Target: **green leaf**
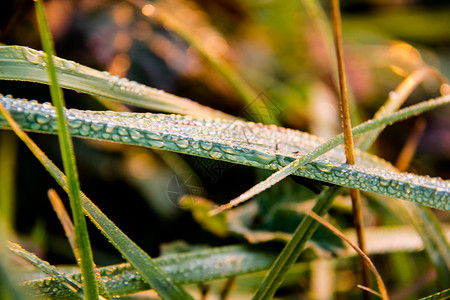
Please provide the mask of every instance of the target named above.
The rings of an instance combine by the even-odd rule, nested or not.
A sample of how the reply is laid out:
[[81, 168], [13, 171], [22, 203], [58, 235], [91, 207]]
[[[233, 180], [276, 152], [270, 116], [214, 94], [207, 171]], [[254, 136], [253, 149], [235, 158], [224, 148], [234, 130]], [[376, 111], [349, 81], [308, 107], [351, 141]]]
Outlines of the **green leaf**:
[[[209, 117], [235, 118], [222, 112], [201, 105], [186, 98], [178, 97], [150, 87], [122, 78], [81, 65], [75, 62], [56, 57], [53, 57], [58, 78], [59, 83], [61, 87], [120, 102], [159, 111]], [[7, 72], [0, 72], [0, 79], [26, 81], [49, 84], [46, 72], [45, 53], [27, 47], [17, 46], [0, 46], [0, 69], [9, 71]]]
[[[391, 165], [375, 156], [356, 151], [357, 165], [351, 166], [345, 164], [345, 156], [343, 147], [324, 153], [342, 142], [342, 136], [325, 143], [323, 139], [298, 131], [272, 126], [267, 126], [247, 122], [216, 119], [202, 119], [177, 115], [148, 114], [66, 110], [71, 131], [74, 136], [106, 140], [161, 149], [210, 158], [271, 170], [277, 170], [296, 160], [298, 153], [303, 154], [315, 149], [314, 154], [302, 159], [304, 163], [321, 153], [325, 154], [298, 169], [294, 165], [294, 175], [301, 176], [338, 185], [386, 195], [441, 209], [450, 210], [450, 182], [442, 179], [397, 172]], [[1, 101], [20, 125], [26, 130], [52, 133], [56, 132], [55, 114], [52, 105], [25, 101], [2, 96]], [[355, 136], [388, 123], [392, 123], [415, 114], [450, 103], [450, 95], [403, 109], [394, 115], [379, 120], [371, 121], [354, 129]], [[0, 126], [9, 127], [4, 119], [0, 119]], [[274, 143], [280, 141], [276, 151]]]
[[[268, 269], [273, 262], [276, 256], [276, 252], [263, 247], [254, 246], [234, 245], [236, 246], [228, 246], [198, 250], [179, 254], [170, 254], [154, 259], [155, 264], [169, 275], [177, 284], [185, 284], [200, 283], [213, 280], [248, 274]], [[116, 296], [133, 293], [151, 288], [134, 269], [128, 264], [119, 264], [98, 269], [110, 294]], [[58, 282], [51, 279], [43, 279], [39, 280], [33, 280], [21, 283], [32, 296], [43, 296], [55, 298], [70, 297], [64, 290], [52, 288], [58, 286]], [[73, 279], [78, 280], [80, 277], [80, 273], [71, 275]], [[170, 298], [173, 299], [182, 299], [180, 298]]]

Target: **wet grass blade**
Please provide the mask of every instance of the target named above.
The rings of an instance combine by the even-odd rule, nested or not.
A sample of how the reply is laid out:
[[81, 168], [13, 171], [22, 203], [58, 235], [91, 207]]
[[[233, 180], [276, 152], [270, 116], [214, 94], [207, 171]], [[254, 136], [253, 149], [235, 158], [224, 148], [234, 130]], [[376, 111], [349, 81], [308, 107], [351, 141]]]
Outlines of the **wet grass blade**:
[[58, 126], [58, 136], [64, 168], [67, 175], [68, 192], [74, 225], [75, 233], [75, 240], [81, 271], [83, 275], [83, 285], [85, 292], [86, 299], [98, 299], [99, 295], [94, 269], [93, 257], [88, 234], [86, 222], [81, 204], [80, 193], [80, 187], [71, 137], [68, 129], [67, 122], [63, 109], [65, 105], [62, 90], [59, 86], [53, 60], [54, 51], [53, 48], [53, 42], [47, 22], [42, 1], [38, 0], [34, 2], [38, 22], [42, 45], [46, 54], [46, 60], [49, 82], [51, 98], [55, 108]]
[[[160, 111], [172, 113], [186, 114], [204, 117], [217, 117], [234, 119], [234, 117], [224, 113], [199, 104], [186, 98], [178, 97], [164, 92], [138, 83], [87, 67], [71, 61], [56, 57], [53, 57], [58, 78], [58, 81], [61, 87], [120, 102], [127, 104], [143, 107], [156, 111]], [[0, 68], [9, 72], [0, 72], [0, 79], [26, 81], [50, 84], [45, 69], [46, 63], [45, 53], [27, 47], [17, 46], [0, 46]]]
[[[29, 252], [24, 249], [19, 245], [15, 243], [9, 242], [8, 247], [11, 252], [27, 261], [44, 273], [53, 278], [60, 285], [67, 290], [66, 292], [80, 299], [84, 299], [84, 293], [82, 287], [80, 283], [75, 281], [59, 271], [57, 268], [51, 265], [47, 262], [42, 260], [34, 254]], [[104, 299], [103, 297], [100, 298]]]
[[[281, 178], [292, 171], [297, 175], [338, 185], [378, 193], [445, 210], [450, 210], [450, 182], [441, 179], [398, 172], [393, 166], [379, 158], [366, 153], [358, 152], [356, 167], [343, 164], [345, 157], [341, 148], [332, 149], [344, 141], [341, 136], [327, 142], [323, 139], [298, 131], [258, 124], [217, 119], [199, 119], [177, 115], [126, 113], [66, 110], [73, 135], [81, 137], [99, 139], [154, 148], [210, 158], [271, 170], [282, 169]], [[0, 100], [24, 129], [55, 134], [56, 127], [53, 109], [50, 105], [0, 96]], [[383, 126], [443, 105], [450, 103], [449, 95], [406, 108], [391, 116], [378, 120], [368, 122], [354, 129], [354, 134], [359, 135], [378, 127]], [[275, 152], [272, 140], [280, 139], [280, 149]], [[9, 124], [0, 117], [0, 126], [7, 128]], [[291, 151], [298, 151], [302, 154], [310, 153], [296, 161], [299, 156]], [[299, 168], [295, 165], [298, 160], [300, 164], [307, 163]], [[271, 176], [280, 176], [280, 171]]]
[[[238, 245], [220, 247], [204, 249], [183, 253], [167, 255], [154, 259], [155, 263], [162, 269], [167, 272], [174, 281], [180, 284], [189, 284], [200, 283], [220, 279], [254, 273], [268, 269], [273, 262], [276, 256], [276, 252], [260, 246]], [[124, 295], [146, 290], [151, 288], [142, 278], [140, 274], [132, 267], [128, 264], [120, 264], [99, 268], [99, 272], [103, 279], [109, 292], [115, 296]], [[50, 279], [37, 279], [23, 282], [20, 285], [24, 287], [27, 292], [34, 296], [41, 297], [45, 295], [52, 298], [57, 298], [63, 296], [63, 291], [54, 289], [57, 285], [57, 281]], [[78, 280], [80, 276], [79, 272], [71, 275], [74, 280]], [[240, 268], [235, 268], [238, 262]]]

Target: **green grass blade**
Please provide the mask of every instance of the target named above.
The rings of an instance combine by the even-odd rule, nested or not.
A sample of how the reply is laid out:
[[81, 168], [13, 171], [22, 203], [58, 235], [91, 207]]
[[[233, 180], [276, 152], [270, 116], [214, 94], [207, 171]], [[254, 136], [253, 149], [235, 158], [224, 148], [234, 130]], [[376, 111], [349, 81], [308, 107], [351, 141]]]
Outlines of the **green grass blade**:
[[58, 84], [56, 73], [53, 60], [53, 41], [48, 26], [43, 6], [42, 1], [38, 0], [34, 2], [38, 22], [42, 45], [47, 55], [46, 60], [50, 89], [51, 97], [55, 107], [58, 129], [58, 136], [64, 168], [67, 175], [68, 192], [74, 225], [75, 239], [80, 267], [83, 275], [83, 283], [86, 299], [99, 299], [99, 294], [94, 269], [93, 257], [89, 239], [85, 217], [82, 209], [80, 195], [80, 189], [75, 159], [72, 142], [63, 109], [65, 105], [62, 91]]
[[[122, 254], [142, 276], [163, 298], [172, 299], [192, 299], [190, 295], [181, 287], [173, 283], [169, 276], [158, 267], [148, 255], [115, 226], [113, 222], [106, 217], [85, 195], [80, 192], [81, 203], [85, 212], [93, 222], [105, 235], [108, 239]], [[0, 112], [10, 125], [21, 140], [25, 143], [46, 169], [63, 188], [68, 191], [67, 181], [65, 176], [24, 132], [20, 128], [8, 114], [0, 102]]]
[[[357, 152], [357, 166], [344, 165], [345, 155], [342, 148], [335, 149], [315, 159], [314, 156], [327, 151], [342, 142], [342, 136], [328, 142], [315, 136], [293, 130], [238, 121], [231, 121], [215, 119], [198, 119], [176, 115], [144, 114], [66, 110], [73, 136], [87, 137], [155, 148], [222, 160], [255, 167], [276, 170], [282, 168], [298, 158], [294, 151], [304, 154], [315, 150], [305, 158], [314, 160], [297, 170], [294, 174], [338, 185], [386, 195], [441, 209], [450, 210], [450, 181], [397, 172], [393, 166], [374, 156]], [[24, 129], [50, 133], [56, 133], [56, 127], [53, 108], [47, 104], [41, 104], [0, 96], [0, 100]], [[450, 103], [450, 95], [425, 102], [402, 110], [394, 115], [356, 127], [353, 134], [357, 135], [387, 123], [393, 123], [402, 119], [445, 104]], [[0, 117], [0, 127], [8, 127], [8, 123]], [[274, 144], [276, 139], [280, 141], [277, 151]]]
[[8, 245], [9, 250], [33, 265], [44, 273], [56, 280], [57, 283], [67, 289], [68, 293], [78, 298], [84, 299], [84, 294], [80, 284], [67, 276], [67, 275], [61, 272], [55, 267], [51, 265], [47, 262], [42, 260], [34, 254], [29, 252], [24, 249], [19, 245], [15, 243], [9, 242]]
[[[234, 245], [215, 248], [210, 248], [175, 254], [165, 255], [154, 259], [155, 263], [163, 270], [167, 272], [174, 281], [180, 284], [191, 284], [243, 275], [269, 269], [276, 258], [278, 252], [261, 245]], [[419, 236], [412, 226], [387, 226], [368, 228], [367, 233], [368, 241], [372, 241], [368, 245], [368, 255], [391, 255], [400, 252], [408, 254], [422, 252], [423, 244], [418, 241]], [[98, 269], [100, 275], [113, 296], [123, 295], [148, 290], [149, 286], [128, 262], [104, 267]], [[54, 290], [57, 286], [57, 281], [50, 279], [42, 279], [36, 271], [24, 273], [24, 281], [19, 284], [32, 294], [41, 297], [45, 295], [57, 298], [65, 294], [63, 290]], [[79, 282], [81, 275], [77, 267], [57, 268]], [[346, 259], [356, 254], [348, 248], [342, 254]], [[233, 267], [238, 260], [240, 268]], [[398, 240], [398, 235], [402, 235], [402, 240]], [[308, 264], [311, 262], [300, 262], [300, 264]], [[447, 227], [446, 233], [448, 234], [450, 229]], [[345, 233], [351, 235], [350, 231]]]
[[[408, 97], [417, 86], [427, 78], [431, 77], [435, 77], [442, 82], [446, 81], [440, 73], [436, 69], [429, 67], [424, 67], [417, 70], [405, 78], [398, 86], [394, 91], [390, 92], [388, 98], [382, 107], [382, 108], [377, 111], [372, 119], [378, 119], [389, 114], [393, 113], [401, 107]], [[358, 148], [362, 149], [364, 151], [368, 150], [375, 141], [381, 132], [382, 132], [383, 128], [378, 128], [369, 133], [362, 138], [357, 144]]]
[[[167, 255], [154, 259], [155, 263], [162, 269], [168, 273], [174, 281], [180, 284], [189, 284], [198, 283], [248, 274], [262, 271], [268, 269], [273, 262], [276, 256], [275, 252], [259, 246], [233, 245], [235, 246], [228, 246], [198, 250], [179, 254]], [[99, 272], [103, 279], [110, 293], [115, 296], [124, 295], [150, 289], [150, 287], [132, 267], [128, 264], [122, 264], [99, 268]], [[64, 291], [54, 289], [57, 284], [56, 280], [48, 279], [28, 281], [21, 283], [31, 295], [40, 297], [44, 296], [58, 298], [65, 295]], [[76, 273], [71, 276], [76, 280], [80, 279], [80, 274]], [[239, 263], [239, 268], [235, 268], [237, 263]]]
[[[187, 114], [204, 117], [217, 117], [233, 119], [233, 117], [224, 113], [199, 104], [186, 98], [178, 97], [153, 88], [112, 75], [106, 72], [99, 71], [62, 58], [54, 57], [55, 66], [59, 84], [64, 88], [86, 93], [94, 96], [103, 97], [112, 100], [153, 110], [172, 113]], [[0, 79], [26, 81], [49, 84], [45, 66], [45, 53], [27, 47], [17, 46], [0, 46], [0, 68], [9, 72], [0, 72]]]

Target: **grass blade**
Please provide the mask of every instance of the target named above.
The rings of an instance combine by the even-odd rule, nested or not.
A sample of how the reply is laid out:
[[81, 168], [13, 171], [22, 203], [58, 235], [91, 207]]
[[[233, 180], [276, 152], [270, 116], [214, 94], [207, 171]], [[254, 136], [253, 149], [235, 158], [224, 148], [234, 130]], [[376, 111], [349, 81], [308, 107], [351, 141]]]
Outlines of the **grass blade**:
[[67, 174], [67, 179], [68, 191], [75, 232], [75, 240], [81, 271], [83, 275], [83, 283], [86, 299], [98, 299], [99, 294], [94, 269], [93, 257], [89, 239], [85, 217], [81, 205], [79, 182], [72, 142], [63, 109], [65, 105], [62, 91], [58, 84], [56, 73], [53, 60], [53, 41], [48, 26], [43, 6], [42, 1], [38, 0], [34, 3], [38, 22], [42, 45], [46, 54], [46, 60], [50, 89], [51, 97], [55, 108], [58, 126], [58, 135], [64, 169]]
[[[8, 245], [9, 250], [18, 256], [22, 258], [40, 270], [44, 273], [53, 278], [58, 282], [58, 284], [63, 286], [69, 293], [78, 298], [84, 299], [84, 293], [80, 283], [75, 281], [59, 271], [57, 268], [51, 265], [47, 262], [42, 260], [34, 254], [29, 252], [24, 249], [19, 245], [15, 243], [9, 242]], [[100, 298], [104, 299], [103, 297]]]
[[[422, 82], [426, 79], [430, 77], [434, 77], [441, 82], [447, 82], [446, 78], [437, 70], [433, 68], [427, 66], [413, 72], [401, 82], [395, 90], [390, 93], [388, 98], [384, 105], [376, 113], [373, 118], [376, 119], [380, 118], [388, 114], [390, 114], [398, 110], [415, 88]], [[372, 145], [381, 132], [383, 128], [379, 128], [369, 133], [363, 137], [363, 140], [360, 140], [357, 144], [359, 148], [365, 151]]]
[[315, 220], [327, 228], [343, 240], [353, 248], [363, 260], [366, 265], [371, 269], [376, 278], [382, 299], [389, 299], [386, 288], [383, 282], [381, 277], [376, 268], [370, 259], [365, 252], [356, 245], [340, 231], [327, 221], [313, 212], [307, 211], [306, 213]]
[[[333, 0], [332, 5], [333, 25], [338, 69], [340, 93], [340, 108], [345, 145], [345, 151], [348, 165], [355, 165], [354, 143], [352, 133], [352, 128], [349, 109], [349, 103], [347, 93], [347, 86], [345, 76], [344, 59], [341, 28], [341, 20], [339, 0]], [[358, 240], [358, 244], [363, 253], [366, 252], [366, 246], [361, 209], [360, 191], [356, 189], [350, 189], [350, 194], [352, 203], [353, 221], [357, 234]], [[360, 261], [362, 269], [362, 279], [363, 285], [369, 287], [370, 281], [369, 272], [362, 257], [361, 257]], [[368, 299], [368, 294], [364, 293], [363, 295], [364, 299]]]
[[[172, 113], [187, 114], [204, 117], [219, 117], [223, 118], [234, 119], [234, 117], [224, 113], [199, 104], [186, 98], [178, 97], [164, 92], [138, 83], [87, 67], [71, 61], [56, 57], [53, 57], [58, 78], [60, 85], [65, 88], [112, 100], [153, 110]], [[6, 72], [0, 72], [0, 79], [26, 81], [50, 84], [45, 69], [45, 53], [27, 47], [17, 46], [0, 46], [0, 68], [9, 70]]]
[[[174, 281], [180, 284], [187, 284], [200, 283], [220, 279], [254, 273], [268, 269], [276, 257], [276, 253], [264, 247], [243, 245], [234, 245], [221, 247], [198, 250], [177, 254], [167, 255], [154, 259], [155, 263], [162, 269], [167, 272]], [[124, 295], [150, 289], [151, 288], [142, 278], [140, 274], [128, 264], [120, 264], [99, 268], [99, 272], [103, 279], [109, 292], [115, 296]], [[57, 284], [55, 280], [47, 279], [40, 279], [21, 283], [20, 285], [26, 288], [25, 290], [31, 294], [39, 297], [45, 295], [49, 297], [56, 298], [63, 296], [63, 291], [53, 289]], [[80, 273], [75, 273], [70, 276], [76, 280], [80, 278]], [[236, 263], [239, 263], [240, 268], [236, 268]], [[46, 293], [49, 289], [51, 293]]]
[[5, 259], [7, 250], [6, 243], [7, 240], [6, 236], [10, 235], [9, 228], [7, 228], [4, 219], [0, 218], [0, 299], [15, 300], [24, 300], [25, 298], [21, 291], [17, 286], [16, 278], [12, 277], [13, 272], [9, 267], [7, 263], [7, 259]]
[[[80, 192], [81, 204], [85, 212], [92, 221], [105, 235], [108, 239], [135, 268], [152, 287], [163, 297], [169, 299], [192, 299], [192, 297], [181, 287], [173, 283], [169, 276], [159, 268], [147, 254], [132, 241], [87, 198], [84, 194]], [[67, 181], [65, 176], [26, 134], [20, 128], [17, 124], [6, 111], [0, 102], [0, 112], [10, 125], [19, 137], [29, 148], [46, 169], [63, 188], [68, 191]]]
[[[198, 119], [176, 115], [146, 114], [67, 110], [66, 113], [70, 120], [69, 124], [74, 136], [99, 139], [167, 150], [261, 168], [272, 170], [280, 169], [287, 165], [291, 168], [298, 155], [292, 151], [298, 151], [302, 154], [314, 151], [301, 160], [316, 158], [296, 171], [295, 175], [301, 176], [338, 185], [386, 195], [441, 209], [450, 210], [450, 182], [442, 179], [397, 172], [393, 166], [377, 157], [358, 151], [356, 167], [343, 164], [345, 156], [341, 148], [326, 152], [343, 142], [342, 136], [327, 142], [323, 139], [298, 131], [252, 123], [214, 119]], [[49, 104], [44, 105], [8, 97], [0, 97], [0, 101], [5, 105], [24, 129], [39, 132], [55, 133], [56, 127], [53, 108]], [[450, 95], [406, 108], [394, 115], [356, 127], [354, 133], [358, 135], [388, 123], [393, 123], [407, 117], [450, 103]], [[278, 150], [274, 150], [273, 140], [281, 140]], [[0, 118], [0, 127], [10, 127], [4, 119]], [[317, 158], [322, 152], [327, 154]]]

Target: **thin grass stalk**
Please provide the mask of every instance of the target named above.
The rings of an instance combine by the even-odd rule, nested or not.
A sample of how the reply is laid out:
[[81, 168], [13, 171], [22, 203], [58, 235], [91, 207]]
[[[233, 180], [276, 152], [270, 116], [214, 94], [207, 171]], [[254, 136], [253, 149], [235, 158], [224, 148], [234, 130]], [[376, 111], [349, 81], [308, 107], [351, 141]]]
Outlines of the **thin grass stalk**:
[[426, 126], [426, 120], [423, 118], [418, 118], [414, 124], [412, 131], [405, 144], [399, 154], [397, 160], [395, 164], [399, 171], [404, 172], [407, 170], [416, 150], [424, 131]]
[[370, 259], [367, 254], [363, 251], [341, 232], [335, 227], [323, 218], [319, 216], [313, 212], [307, 210], [306, 214], [307, 214], [329, 230], [334, 234], [340, 238], [353, 248], [363, 260], [367, 266], [373, 273], [376, 279], [380, 293], [382, 299], [385, 300], [389, 299], [386, 288], [379, 273], [378, 272], [375, 266]]
[[75, 240], [79, 255], [79, 262], [83, 278], [83, 283], [86, 299], [99, 299], [99, 294], [94, 269], [93, 257], [89, 239], [85, 217], [81, 206], [80, 189], [75, 159], [72, 142], [63, 110], [65, 105], [62, 91], [58, 84], [53, 60], [54, 50], [52, 39], [47, 22], [43, 6], [42, 1], [38, 0], [34, 3], [38, 22], [42, 45], [47, 56], [47, 67], [50, 85], [50, 90], [51, 96], [57, 115], [58, 131], [58, 135], [64, 169], [67, 174], [68, 190], [70, 202], [75, 228]]
[[65, 234], [74, 253], [75, 257], [79, 257], [78, 251], [75, 243], [74, 226], [62, 201], [57, 193], [54, 189], [48, 189], [48, 197], [51, 203], [53, 208], [57, 215], [60, 222], [63, 227]]
[[[355, 163], [354, 145], [351, 128], [352, 128], [350, 116], [345, 75], [343, 47], [341, 28], [341, 20], [339, 0], [332, 0], [333, 29], [334, 33], [337, 62], [338, 68], [340, 96], [340, 108], [342, 124], [344, 135], [346, 159], [348, 164], [354, 165]], [[365, 253], [366, 251], [366, 245], [362, 219], [360, 194], [359, 190], [354, 189], [350, 189], [350, 194], [352, 203], [353, 221], [356, 231], [359, 248]], [[360, 257], [360, 261], [362, 272], [362, 279], [363, 285], [369, 287], [370, 283], [369, 271], [364, 262], [363, 257]], [[370, 299], [369, 294], [364, 293], [363, 298]]]

